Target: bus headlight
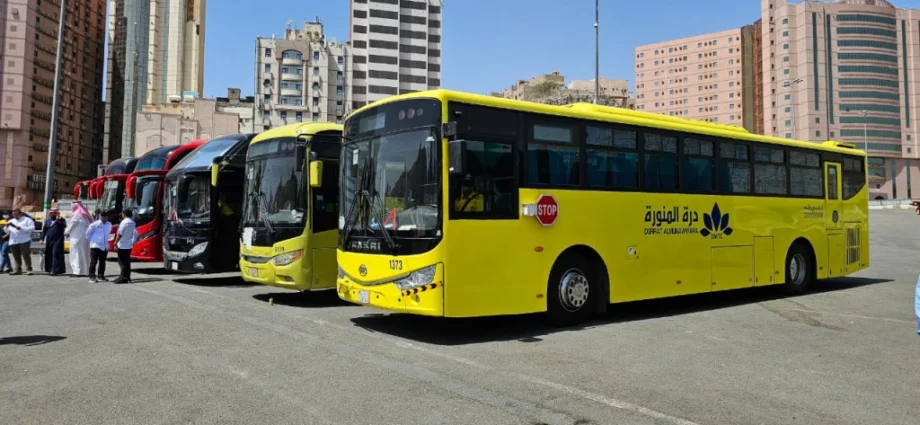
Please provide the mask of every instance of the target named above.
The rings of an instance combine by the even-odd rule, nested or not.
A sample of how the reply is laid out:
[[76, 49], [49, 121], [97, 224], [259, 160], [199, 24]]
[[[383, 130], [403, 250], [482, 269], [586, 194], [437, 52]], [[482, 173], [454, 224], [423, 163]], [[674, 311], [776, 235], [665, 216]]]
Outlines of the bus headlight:
[[207, 249], [208, 243], [209, 242], [204, 242], [194, 246], [188, 253], [188, 257], [193, 257], [201, 254]]
[[406, 277], [393, 282], [402, 290], [406, 290], [426, 285], [430, 283], [434, 280], [436, 269], [436, 265], [432, 265], [411, 273]]
[[297, 250], [278, 255], [272, 258], [272, 262], [277, 266], [284, 266], [288, 265], [301, 258], [303, 254], [303, 250]]

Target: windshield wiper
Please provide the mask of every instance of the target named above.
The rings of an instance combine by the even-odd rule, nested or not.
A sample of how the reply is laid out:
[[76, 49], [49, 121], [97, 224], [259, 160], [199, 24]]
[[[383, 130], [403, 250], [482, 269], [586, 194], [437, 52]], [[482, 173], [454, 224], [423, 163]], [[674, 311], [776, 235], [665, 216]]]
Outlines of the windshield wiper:
[[259, 205], [259, 213], [262, 217], [262, 223], [264, 223], [266, 228], [270, 234], [275, 234], [275, 229], [272, 225], [270, 219], [269, 221], [268, 203], [265, 199], [265, 192], [260, 191], [256, 196], [256, 201]]
[[370, 158], [367, 158], [363, 167], [361, 180], [357, 183], [353, 202], [346, 220], [346, 225], [343, 231], [344, 237], [343, 242], [347, 243], [354, 225], [349, 227], [347, 224], [358, 221], [357, 212], [359, 209], [359, 203], [364, 202], [365, 214], [362, 218], [365, 228], [369, 227], [369, 219], [371, 215], [378, 222], [381, 233], [388, 248], [395, 255], [398, 251], [399, 246], [384, 224], [385, 219], [384, 215], [377, 206], [377, 202], [381, 198], [376, 192], [372, 195], [370, 191], [371, 183], [373, 180], [370, 172], [373, 167], [373, 163]]
[[[361, 174], [360, 180], [356, 181], [353, 196], [353, 200], [345, 216], [345, 222], [342, 231], [342, 247], [349, 241], [352, 231], [357, 223], [358, 217], [359, 206], [364, 200], [365, 191], [364, 188], [369, 182], [369, 171], [371, 167], [371, 161], [367, 158], [360, 170]], [[364, 226], [367, 227], [367, 222]]]

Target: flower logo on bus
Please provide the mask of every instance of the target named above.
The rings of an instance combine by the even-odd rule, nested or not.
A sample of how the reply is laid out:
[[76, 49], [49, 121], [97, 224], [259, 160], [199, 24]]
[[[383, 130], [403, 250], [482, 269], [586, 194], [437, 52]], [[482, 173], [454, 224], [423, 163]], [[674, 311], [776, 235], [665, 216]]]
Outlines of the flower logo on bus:
[[733, 233], [733, 229], [728, 226], [729, 222], [729, 214], [727, 213], [723, 215], [717, 203], [714, 203], [711, 213], [703, 213], [704, 228], [700, 230], [700, 234], [704, 237], [710, 237], [713, 239], [720, 239], [724, 235], [728, 236]]

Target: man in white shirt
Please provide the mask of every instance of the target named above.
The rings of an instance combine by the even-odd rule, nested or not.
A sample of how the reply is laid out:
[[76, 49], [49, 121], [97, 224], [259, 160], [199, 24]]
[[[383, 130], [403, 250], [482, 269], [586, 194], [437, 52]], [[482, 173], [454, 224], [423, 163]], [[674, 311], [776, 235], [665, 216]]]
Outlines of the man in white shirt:
[[123, 218], [119, 224], [115, 241], [115, 246], [121, 271], [120, 276], [113, 281], [113, 283], [131, 283], [131, 252], [136, 241], [137, 237], [136, 224], [133, 219], [133, 211], [130, 209], [125, 209], [122, 214]]
[[6, 231], [10, 233], [9, 242], [10, 250], [16, 265], [15, 271], [9, 275], [23, 275], [23, 263], [25, 266], [25, 275], [32, 275], [31, 250], [31, 234], [35, 229], [34, 220], [23, 214], [19, 208], [12, 210], [12, 218], [8, 223]]
[[89, 225], [86, 232], [86, 238], [89, 244], [90, 252], [89, 278], [90, 282], [106, 282], [105, 274], [108, 248], [108, 236], [111, 232], [112, 225], [108, 220], [108, 213], [103, 211], [97, 212], [98, 219]]

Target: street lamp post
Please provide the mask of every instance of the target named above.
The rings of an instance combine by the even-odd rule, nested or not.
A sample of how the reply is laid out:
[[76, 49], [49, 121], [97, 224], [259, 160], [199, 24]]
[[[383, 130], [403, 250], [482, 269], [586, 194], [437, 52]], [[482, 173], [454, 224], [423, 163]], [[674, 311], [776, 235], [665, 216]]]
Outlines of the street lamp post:
[[794, 89], [797, 84], [804, 80], [800, 78], [792, 80], [787, 80], [783, 82], [783, 87], [789, 88], [791, 109], [791, 114], [792, 138], [796, 140], [797, 134], [796, 127], [796, 123], [795, 96]]
[[57, 136], [60, 117], [59, 109], [60, 105], [61, 81], [64, 41], [63, 35], [65, 27], [66, 0], [60, 0], [59, 27], [57, 37], [57, 55], [56, 59], [53, 95], [52, 102], [51, 121], [45, 186], [43, 204], [43, 217], [47, 217], [53, 200], [53, 191], [54, 187], [56, 155]]
[[595, 69], [594, 100], [594, 104], [599, 104], [599, 0], [595, 0], [595, 21], [594, 25], [595, 33]]

